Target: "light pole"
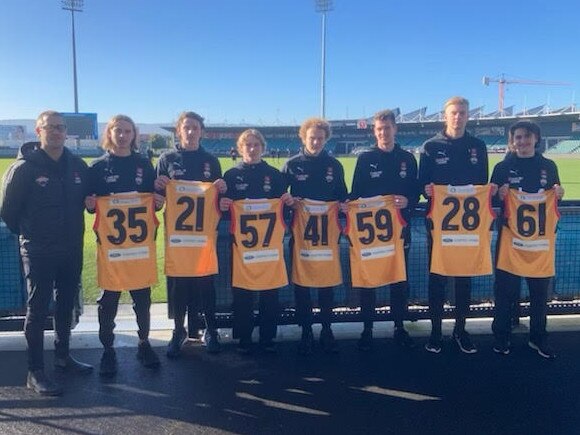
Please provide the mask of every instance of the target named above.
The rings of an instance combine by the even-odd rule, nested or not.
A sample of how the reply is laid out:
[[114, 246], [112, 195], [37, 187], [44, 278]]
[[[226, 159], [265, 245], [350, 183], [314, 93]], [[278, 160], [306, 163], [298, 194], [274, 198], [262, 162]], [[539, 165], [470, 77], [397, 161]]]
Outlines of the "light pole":
[[75, 113], [78, 113], [78, 101], [77, 78], [76, 57], [75, 22], [74, 16], [75, 12], [82, 12], [84, 0], [61, 0], [62, 10], [68, 10], [71, 12], [72, 28], [72, 38], [73, 60], [73, 70], [74, 92], [74, 107]]
[[325, 119], [325, 74], [326, 52], [326, 14], [333, 9], [333, 0], [315, 0], [316, 12], [321, 13], [322, 17], [322, 39], [321, 44], [322, 48], [321, 69], [321, 117]]

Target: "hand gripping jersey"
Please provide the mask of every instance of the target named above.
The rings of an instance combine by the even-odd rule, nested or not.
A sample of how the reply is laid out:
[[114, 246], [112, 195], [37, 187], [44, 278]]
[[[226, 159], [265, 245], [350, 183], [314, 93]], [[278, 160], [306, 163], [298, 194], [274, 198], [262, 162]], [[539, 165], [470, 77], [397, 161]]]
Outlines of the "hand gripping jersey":
[[97, 236], [97, 268], [98, 284], [101, 288], [113, 291], [134, 290], [149, 287], [157, 282], [156, 250], [155, 239], [158, 222], [156, 217], [153, 194], [149, 193], [121, 193], [108, 196], [97, 197], [95, 222], [93, 228]]
[[248, 199], [234, 201], [230, 209], [231, 217], [231, 226], [230, 231], [233, 236], [232, 255], [232, 286], [249, 290], [268, 290], [282, 287], [288, 284], [286, 267], [284, 258], [283, 241], [285, 226], [282, 213], [283, 205], [280, 199]]
[[431, 201], [431, 208], [427, 216], [432, 222], [431, 234], [433, 239], [430, 272], [446, 276], [474, 276], [492, 274], [491, 247], [491, 235], [490, 228], [495, 215], [491, 207], [491, 185], [468, 185], [462, 186], [440, 185], [434, 185]]
[[394, 196], [389, 195], [361, 198], [348, 203], [347, 224], [345, 230], [350, 242], [350, 262], [352, 283], [352, 287], [373, 288], [406, 280], [404, 249], [404, 240], [401, 233], [406, 224], [399, 211], [394, 206]]
[[216, 248], [217, 228], [221, 214], [217, 206], [218, 191], [212, 183], [180, 180], [171, 180], [166, 187], [165, 230], [165, 275], [173, 277], [198, 277], [218, 274], [218, 264]]
[[556, 194], [553, 189], [538, 193], [526, 193], [511, 188], [505, 199], [505, 206], [504, 211], [505, 223], [501, 230], [500, 245], [497, 262], [497, 268], [524, 277], [551, 277], [555, 275], [555, 250], [556, 228], [560, 216], [557, 206]]
[[337, 201], [328, 202], [305, 199], [299, 201], [295, 210], [292, 225], [292, 229], [294, 244], [293, 248], [292, 281], [299, 285], [307, 287], [329, 287], [339, 285], [342, 281], [342, 277], [339, 252], [339, 239], [341, 230], [338, 220], [339, 205]]

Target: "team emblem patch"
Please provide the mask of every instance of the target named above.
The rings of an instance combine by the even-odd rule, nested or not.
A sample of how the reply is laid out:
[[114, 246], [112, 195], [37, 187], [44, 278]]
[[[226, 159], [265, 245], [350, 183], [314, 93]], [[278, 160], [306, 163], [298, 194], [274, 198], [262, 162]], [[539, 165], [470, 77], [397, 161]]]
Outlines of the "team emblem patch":
[[333, 169], [332, 167], [328, 167], [326, 173], [326, 175], [325, 179], [327, 183], [329, 183], [333, 182], [334, 179], [333, 174]]
[[475, 148], [471, 148], [470, 153], [470, 162], [474, 165], [478, 163], [477, 153], [477, 149]]
[[542, 169], [540, 173], [540, 184], [543, 188], [544, 187], [547, 185], [547, 171], [544, 169]]
[[203, 174], [205, 178], [210, 178], [211, 176], [210, 164], [207, 162], [204, 163]]
[[263, 188], [264, 192], [270, 192], [271, 188], [271, 180], [269, 176], [265, 176], [264, 179], [264, 183]]
[[407, 174], [407, 167], [406, 162], [401, 162], [400, 170], [399, 174], [400, 178], [406, 178]]
[[41, 176], [37, 178], [36, 178], [35, 182], [40, 186], [42, 187], [46, 187], [49, 181], [49, 178], [45, 176]]
[[73, 175], [73, 180], [75, 184], [81, 184], [82, 181], [81, 180], [80, 174], [78, 172], [74, 172]]
[[143, 181], [143, 170], [141, 167], [137, 167], [135, 181], [137, 185], [141, 185]]

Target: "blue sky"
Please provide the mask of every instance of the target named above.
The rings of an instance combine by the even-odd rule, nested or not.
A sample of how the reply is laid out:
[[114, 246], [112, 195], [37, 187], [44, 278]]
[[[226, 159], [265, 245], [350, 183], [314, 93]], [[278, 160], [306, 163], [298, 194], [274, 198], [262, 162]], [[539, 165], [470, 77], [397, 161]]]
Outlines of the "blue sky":
[[[314, 12], [314, 0], [85, 0], [84, 11], [76, 15], [79, 104], [80, 112], [97, 112], [101, 123], [117, 113], [126, 113], [140, 123], [172, 122], [182, 110], [197, 110], [210, 123], [295, 124], [320, 112], [320, 15]], [[572, 87], [511, 84], [506, 91], [506, 107], [515, 103], [517, 110], [546, 103], [555, 108], [580, 100], [580, 50], [577, 43], [580, 20], [580, 3], [576, 0], [549, 1], [469, 0], [334, 0], [334, 9], [327, 18], [327, 119], [364, 118], [381, 109], [399, 107], [405, 113], [426, 105], [428, 114], [438, 111], [446, 97], [458, 94], [468, 98], [473, 108], [484, 104], [486, 113], [497, 109], [497, 85], [482, 86], [481, 77], [505, 74], [512, 78], [570, 82]], [[61, 10], [60, 0], [0, 0], [0, 119], [35, 118], [44, 108], [73, 112], [71, 28], [70, 12]]]

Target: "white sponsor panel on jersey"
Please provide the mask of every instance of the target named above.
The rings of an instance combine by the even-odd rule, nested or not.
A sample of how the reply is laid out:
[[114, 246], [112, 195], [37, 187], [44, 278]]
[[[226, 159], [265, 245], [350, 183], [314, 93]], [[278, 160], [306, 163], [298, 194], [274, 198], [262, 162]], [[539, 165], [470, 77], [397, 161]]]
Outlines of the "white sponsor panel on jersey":
[[389, 245], [381, 246], [380, 247], [366, 248], [361, 250], [360, 255], [362, 260], [371, 260], [379, 258], [383, 258], [393, 256], [395, 253], [395, 247], [394, 243]]
[[207, 246], [208, 241], [208, 237], [205, 235], [170, 235], [169, 240], [169, 247], [203, 247]]
[[512, 238], [512, 248], [525, 251], [550, 251], [550, 240], [534, 240], [528, 241], [517, 238]]
[[479, 235], [455, 235], [443, 234], [441, 237], [441, 246], [479, 246], [480, 242], [480, 238]]
[[332, 250], [328, 249], [320, 250], [312, 250], [300, 249], [300, 259], [304, 261], [333, 261], [333, 254]]
[[279, 250], [275, 249], [270, 250], [263, 250], [247, 252], [243, 253], [243, 262], [246, 264], [268, 262], [275, 262], [279, 261], [280, 255]]
[[112, 249], [108, 250], [107, 255], [110, 262], [127, 261], [137, 260], [144, 259], [148, 259], [150, 255], [149, 248], [147, 247], [136, 247], [134, 248], [116, 249]]

